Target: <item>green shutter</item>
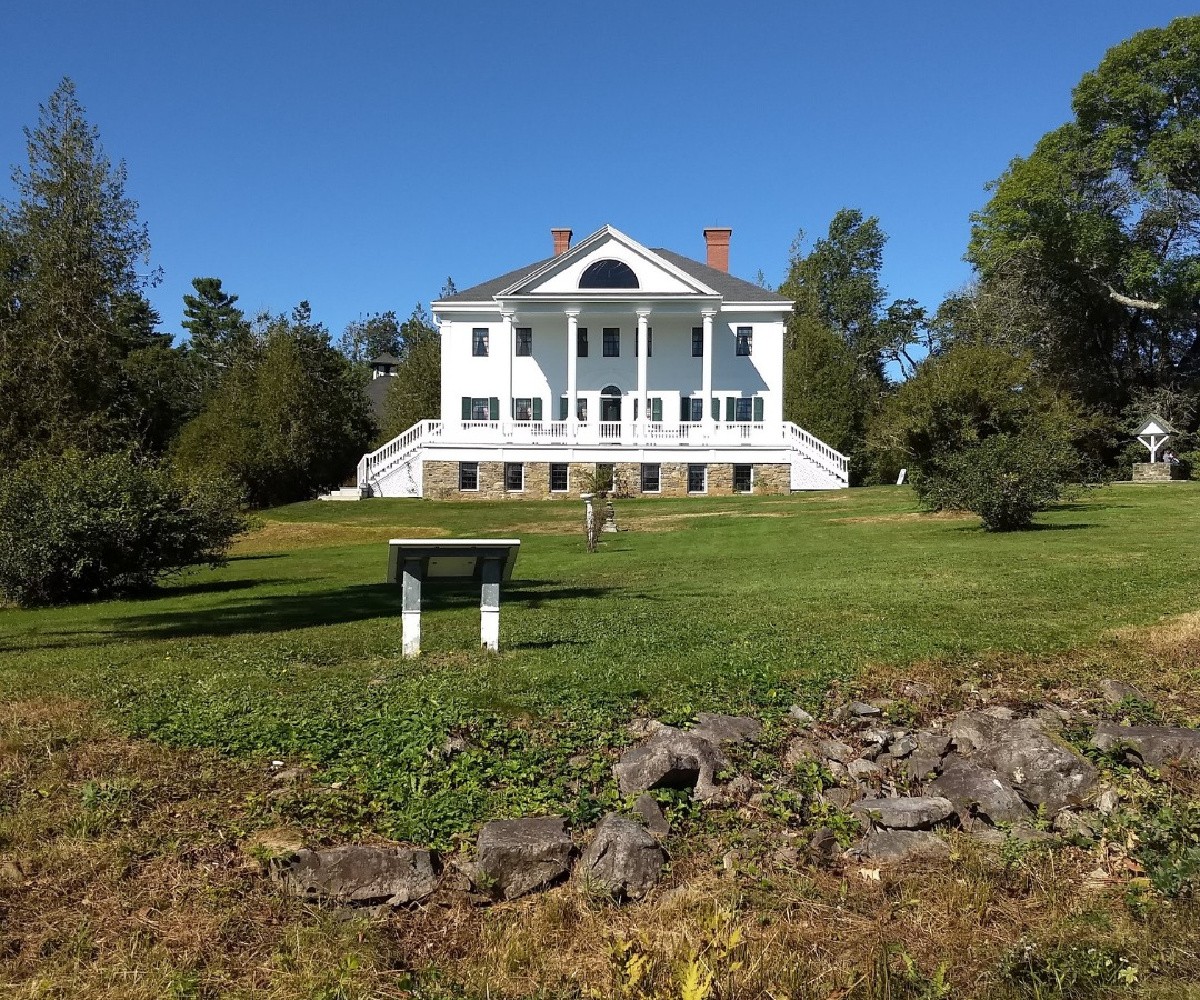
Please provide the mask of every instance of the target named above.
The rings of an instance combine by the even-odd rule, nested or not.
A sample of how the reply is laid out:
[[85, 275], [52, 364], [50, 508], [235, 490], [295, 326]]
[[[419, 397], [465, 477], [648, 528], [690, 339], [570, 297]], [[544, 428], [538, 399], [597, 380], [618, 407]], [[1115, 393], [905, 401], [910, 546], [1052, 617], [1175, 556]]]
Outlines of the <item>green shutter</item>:
[[499, 412], [499, 401], [498, 397], [489, 397], [489, 416], [491, 421], [497, 421], [500, 419]]
[[472, 416], [472, 397], [461, 397], [461, 403], [462, 411], [461, 415], [463, 421], [469, 421]]
[[685, 423], [690, 421], [690, 398], [686, 397], [681, 397], [680, 418], [680, 423]]
[[736, 418], [736, 401], [735, 397], [726, 397], [726, 422], [735, 422]]
[[539, 396], [532, 400], [532, 419], [535, 421], [541, 421], [543, 416], [542, 405], [542, 400]]
[[633, 420], [637, 422], [638, 416], [638, 409], [639, 399], [635, 397], [633, 400]]
[[753, 402], [753, 418], [755, 422], [763, 422], [764, 418], [764, 402], [762, 398], [755, 396]]
[[568, 401], [567, 397], [560, 397], [559, 414], [558, 420], [565, 421], [568, 419]]
[[719, 422], [720, 418], [720, 402], [719, 398], [714, 396], [711, 400], [712, 421]]
[[651, 420], [657, 422], [661, 422], [663, 418], [662, 411], [662, 397], [653, 397], [651, 400]]

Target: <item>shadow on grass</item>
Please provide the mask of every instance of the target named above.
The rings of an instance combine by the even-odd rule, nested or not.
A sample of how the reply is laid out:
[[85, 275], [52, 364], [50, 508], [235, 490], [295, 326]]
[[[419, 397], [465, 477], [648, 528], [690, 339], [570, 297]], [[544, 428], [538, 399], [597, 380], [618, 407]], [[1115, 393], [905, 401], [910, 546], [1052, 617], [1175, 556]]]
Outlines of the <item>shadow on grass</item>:
[[[206, 608], [124, 617], [114, 622], [111, 635], [119, 639], [162, 639], [276, 632], [384, 618], [399, 618], [401, 607], [400, 586], [380, 582], [298, 594], [274, 594], [253, 599], [238, 600]], [[517, 603], [534, 609], [549, 601], [599, 598], [609, 592], [609, 588], [559, 586], [551, 581], [513, 581], [502, 588], [502, 608]], [[481, 596], [478, 583], [426, 583], [423, 595], [423, 610], [472, 606], [477, 607]]]

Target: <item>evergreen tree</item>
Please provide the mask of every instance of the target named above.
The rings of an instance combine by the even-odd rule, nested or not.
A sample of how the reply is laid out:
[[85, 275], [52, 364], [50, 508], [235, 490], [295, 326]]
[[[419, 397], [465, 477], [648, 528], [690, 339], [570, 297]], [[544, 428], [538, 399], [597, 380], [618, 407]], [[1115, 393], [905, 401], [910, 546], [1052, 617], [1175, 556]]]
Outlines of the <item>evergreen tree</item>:
[[228, 368], [237, 352], [247, 349], [251, 339], [251, 331], [242, 311], [236, 305], [239, 296], [225, 292], [221, 279], [214, 277], [197, 277], [191, 281], [196, 294], [185, 294], [183, 327], [189, 332], [189, 349], [196, 360], [203, 388], [210, 389], [219, 378], [222, 371]]
[[339, 348], [345, 356], [356, 362], [366, 363], [382, 355], [400, 356], [401, 352], [402, 337], [400, 325], [395, 313], [389, 310], [383, 313], [371, 315], [348, 324], [339, 340]]
[[156, 319], [140, 293], [156, 277], [145, 269], [150, 245], [145, 225], [138, 221], [136, 204], [125, 195], [125, 165], [112, 163], [103, 151], [97, 130], [86, 121], [72, 82], [65, 78], [40, 110], [36, 127], [26, 129], [27, 165], [13, 170], [17, 201], [0, 206], [0, 400], [0, 465], [43, 451], [57, 452], [74, 446], [93, 451], [128, 445], [132, 433], [124, 362], [131, 352], [151, 342]]

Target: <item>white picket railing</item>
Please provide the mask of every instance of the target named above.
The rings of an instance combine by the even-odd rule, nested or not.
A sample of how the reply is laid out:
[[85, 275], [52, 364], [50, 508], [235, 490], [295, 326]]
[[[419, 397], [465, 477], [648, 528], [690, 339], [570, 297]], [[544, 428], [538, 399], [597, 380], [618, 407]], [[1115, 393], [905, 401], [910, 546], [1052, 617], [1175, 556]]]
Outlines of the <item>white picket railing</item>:
[[770, 424], [761, 422], [693, 423], [668, 424], [659, 422], [479, 421], [447, 421], [424, 420], [362, 458], [358, 467], [358, 485], [366, 485], [415, 457], [420, 448], [436, 440], [448, 443], [513, 446], [563, 445], [568, 446], [663, 446], [680, 445], [713, 447], [782, 445], [794, 451], [843, 483], [848, 485], [848, 463], [846, 457], [793, 422]]

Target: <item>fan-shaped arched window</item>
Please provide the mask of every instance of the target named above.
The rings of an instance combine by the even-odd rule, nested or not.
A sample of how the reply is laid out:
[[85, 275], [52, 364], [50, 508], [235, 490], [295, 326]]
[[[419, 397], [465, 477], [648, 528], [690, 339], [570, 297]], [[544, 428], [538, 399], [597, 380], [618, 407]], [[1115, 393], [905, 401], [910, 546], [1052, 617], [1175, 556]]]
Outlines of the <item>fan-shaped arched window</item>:
[[602, 259], [594, 262], [586, 268], [579, 281], [579, 289], [636, 289], [640, 287], [637, 277], [631, 268], [622, 261], [611, 259]]

